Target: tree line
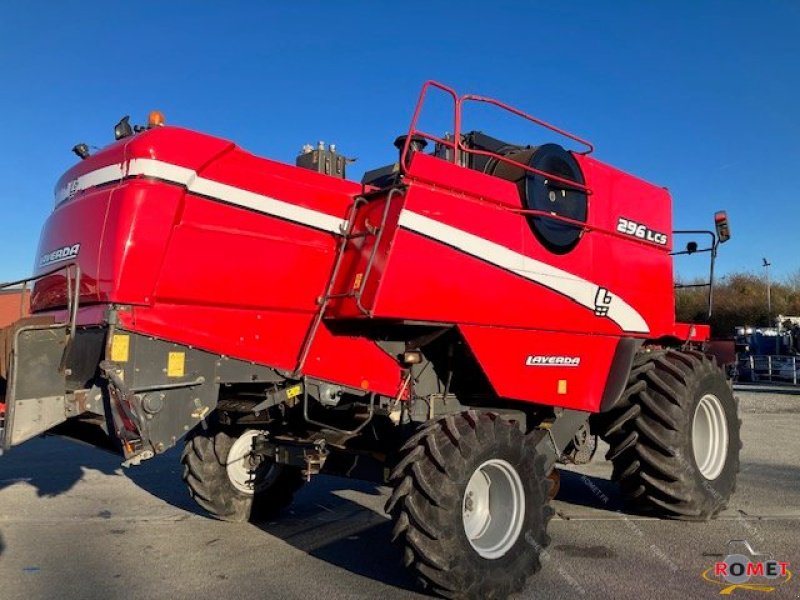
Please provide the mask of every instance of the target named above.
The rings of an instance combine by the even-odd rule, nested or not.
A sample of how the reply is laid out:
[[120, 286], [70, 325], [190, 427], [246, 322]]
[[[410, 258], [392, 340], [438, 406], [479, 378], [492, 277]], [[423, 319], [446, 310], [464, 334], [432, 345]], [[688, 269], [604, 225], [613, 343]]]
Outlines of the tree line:
[[[768, 317], [767, 288], [766, 278], [749, 272], [732, 273], [717, 279], [714, 288], [713, 310], [710, 321], [707, 317], [708, 301], [708, 288], [676, 288], [676, 313], [678, 321], [687, 322], [710, 323], [713, 337], [722, 338], [733, 336], [735, 326], [774, 326], [776, 316], [781, 315], [800, 316], [800, 271], [790, 276], [770, 283], [771, 311]], [[678, 284], [700, 284], [703, 280], [677, 281]]]

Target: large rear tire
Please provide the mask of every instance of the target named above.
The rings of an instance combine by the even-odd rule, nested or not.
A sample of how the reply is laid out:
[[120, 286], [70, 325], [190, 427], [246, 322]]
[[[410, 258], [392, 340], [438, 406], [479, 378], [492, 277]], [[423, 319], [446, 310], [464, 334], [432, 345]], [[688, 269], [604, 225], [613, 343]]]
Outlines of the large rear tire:
[[550, 541], [545, 530], [554, 510], [547, 503], [552, 480], [545, 477], [545, 457], [538, 454], [516, 425], [493, 414], [470, 411], [458, 415], [444, 417], [416, 434], [403, 447], [400, 460], [390, 476], [395, 489], [386, 505], [395, 522], [393, 536], [403, 547], [405, 564], [414, 571], [425, 588], [446, 597], [469, 598], [503, 598], [523, 588], [528, 577], [541, 568], [540, 554]]
[[641, 511], [684, 520], [708, 520], [725, 508], [735, 489], [741, 445], [737, 404], [723, 372], [714, 359], [695, 351], [660, 350], [638, 355], [622, 400], [613, 410], [595, 417], [593, 423], [610, 446], [607, 456], [613, 463], [613, 479], [618, 482], [625, 496]]
[[222, 426], [214, 419], [209, 419], [206, 428], [199, 426], [188, 435], [181, 459], [183, 466], [183, 479], [192, 498], [215, 518], [228, 521], [256, 521], [271, 517], [290, 504], [294, 494], [304, 481], [299, 469], [276, 464], [266, 460], [256, 461], [251, 450], [253, 438], [260, 432], [253, 430], [234, 430]]

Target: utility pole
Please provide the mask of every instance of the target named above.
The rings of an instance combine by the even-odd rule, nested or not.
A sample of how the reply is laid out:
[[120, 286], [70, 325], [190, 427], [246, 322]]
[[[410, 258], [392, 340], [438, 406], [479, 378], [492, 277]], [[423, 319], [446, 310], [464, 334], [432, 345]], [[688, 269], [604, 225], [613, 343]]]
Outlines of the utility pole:
[[767, 258], [762, 258], [763, 264], [761, 265], [765, 268], [766, 278], [767, 297], [768, 323], [769, 328], [772, 326], [771, 317], [771, 284], [770, 279], [769, 268], [771, 265]]

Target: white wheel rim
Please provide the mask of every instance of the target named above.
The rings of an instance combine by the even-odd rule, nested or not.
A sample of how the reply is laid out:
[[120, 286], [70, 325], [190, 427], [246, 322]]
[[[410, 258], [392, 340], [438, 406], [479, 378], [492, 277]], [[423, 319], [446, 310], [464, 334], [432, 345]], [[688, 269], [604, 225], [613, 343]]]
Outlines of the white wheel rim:
[[726, 462], [728, 446], [728, 430], [726, 416], [721, 402], [715, 395], [707, 394], [702, 397], [695, 410], [692, 427], [692, 439], [695, 462], [702, 475], [708, 480], [714, 480], [721, 474]]
[[467, 484], [462, 503], [462, 517], [464, 532], [474, 550], [482, 557], [488, 559], [496, 559], [504, 556], [516, 542], [522, 529], [525, 513], [525, 494], [521, 479], [515, 468], [503, 459], [491, 459], [483, 463], [474, 471]]
[[248, 430], [235, 440], [229, 451], [226, 463], [226, 469], [229, 480], [235, 489], [245, 494], [252, 495], [259, 489], [263, 487], [270, 474], [275, 469], [274, 465], [270, 466], [266, 473], [261, 472], [265, 470], [260, 467], [264, 464], [256, 459], [252, 451], [254, 438], [264, 432], [256, 430]]

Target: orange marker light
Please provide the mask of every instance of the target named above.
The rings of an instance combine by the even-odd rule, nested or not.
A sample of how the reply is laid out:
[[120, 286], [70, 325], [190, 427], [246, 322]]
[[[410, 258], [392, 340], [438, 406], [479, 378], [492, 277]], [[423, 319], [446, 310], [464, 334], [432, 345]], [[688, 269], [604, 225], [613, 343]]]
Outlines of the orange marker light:
[[163, 126], [165, 123], [165, 118], [163, 113], [159, 111], [155, 110], [149, 113], [148, 120], [148, 128]]

